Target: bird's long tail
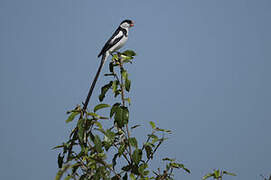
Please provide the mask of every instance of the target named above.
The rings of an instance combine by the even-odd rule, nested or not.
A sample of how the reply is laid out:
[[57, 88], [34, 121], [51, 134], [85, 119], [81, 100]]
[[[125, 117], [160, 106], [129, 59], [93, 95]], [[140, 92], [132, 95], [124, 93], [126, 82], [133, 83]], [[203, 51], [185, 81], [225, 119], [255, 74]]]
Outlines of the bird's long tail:
[[[103, 54], [100, 65], [96, 74], [92, 83], [86, 99], [83, 105], [84, 105], [83, 107], [83, 111], [85, 112], [87, 108], [89, 101], [93, 91], [98, 78], [102, 68], [106, 60], [109, 55], [106, 53], [104, 54]], [[74, 142], [73, 140], [69, 146], [68, 153], [68, 159], [71, 155]], [[73, 136], [72, 139], [74, 139], [77, 135], [78, 131], [78, 127], [77, 126], [74, 130]], [[81, 113], [80, 118], [82, 118], [82, 114]], [[86, 142], [87, 141], [83, 142], [86, 143]]]
[[102, 68], [108, 56], [108, 54], [106, 53], [104, 54], [103, 54], [100, 65], [97, 72], [91, 85], [90, 90], [89, 89], [88, 95], [84, 103], [83, 111], [84, 109], [84, 112], [87, 108], [87, 106], [88, 104], [93, 91], [98, 78]]

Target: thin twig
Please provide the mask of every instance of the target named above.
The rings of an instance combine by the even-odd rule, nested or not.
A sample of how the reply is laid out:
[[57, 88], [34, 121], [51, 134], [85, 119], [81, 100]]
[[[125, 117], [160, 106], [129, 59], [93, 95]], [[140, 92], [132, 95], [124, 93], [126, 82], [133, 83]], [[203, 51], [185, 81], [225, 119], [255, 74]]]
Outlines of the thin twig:
[[[150, 157], [152, 157], [162, 143], [164, 141], [160, 140], [158, 144], [152, 153]], [[148, 158], [146, 162], [147, 164], [151, 158]]]
[[[154, 150], [148, 158], [147, 156], [147, 161], [145, 163], [147, 164], [151, 158], [151, 156], [152, 158], [154, 154], [162, 143], [163, 141], [164, 140], [160, 140], [158, 144], [155, 148]], [[146, 142], [146, 143], [150, 140], [150, 136], [149, 136]], [[142, 148], [142, 152], [145, 146], [145, 143]], [[136, 179], [137, 180], [139, 178], [139, 174]]]
[[[149, 141], [151, 137], [152, 136], [148, 136], [147, 141], [146, 139], [146, 143], [142, 146], [141, 151], [143, 151], [145, 147], [145, 144], [149, 142]], [[154, 132], [151, 133], [154, 134]]]
[[[127, 157], [126, 154], [122, 154], [128, 163], [128, 164], [132, 164], [131, 163]], [[118, 150], [119, 149], [114, 143], [114, 147], [118, 148], [116, 149]]]

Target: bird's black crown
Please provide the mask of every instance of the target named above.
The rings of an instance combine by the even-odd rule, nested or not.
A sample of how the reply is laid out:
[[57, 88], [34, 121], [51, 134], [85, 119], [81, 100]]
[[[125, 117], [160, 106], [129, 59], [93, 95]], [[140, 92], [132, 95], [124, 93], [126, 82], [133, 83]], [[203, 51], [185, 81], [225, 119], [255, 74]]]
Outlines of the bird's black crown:
[[133, 24], [133, 21], [128, 19], [125, 20], [121, 22], [121, 24], [125, 23], [125, 22], [129, 24]]

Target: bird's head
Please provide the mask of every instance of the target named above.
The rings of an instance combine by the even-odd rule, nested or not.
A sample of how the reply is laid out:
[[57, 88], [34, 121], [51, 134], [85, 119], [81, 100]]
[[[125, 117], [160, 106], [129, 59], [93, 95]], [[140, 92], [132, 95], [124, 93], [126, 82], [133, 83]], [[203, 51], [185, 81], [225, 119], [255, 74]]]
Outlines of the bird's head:
[[120, 27], [121, 27], [125, 29], [127, 29], [134, 26], [134, 22], [131, 20], [127, 20], [129, 19], [122, 21], [120, 25]]

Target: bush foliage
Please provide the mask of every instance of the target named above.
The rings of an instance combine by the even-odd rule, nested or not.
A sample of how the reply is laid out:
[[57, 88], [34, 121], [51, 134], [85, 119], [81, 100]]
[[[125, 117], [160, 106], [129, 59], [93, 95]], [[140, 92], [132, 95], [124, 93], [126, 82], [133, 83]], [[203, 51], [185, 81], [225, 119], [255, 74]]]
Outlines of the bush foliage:
[[[96, 105], [93, 109], [89, 110], [87, 108], [88, 101], [83, 108], [78, 104], [75, 109], [67, 112], [69, 115], [66, 121], [68, 123], [76, 120], [76, 125], [70, 135], [68, 141], [53, 148], [62, 150], [58, 155], [58, 164], [59, 170], [56, 176], [55, 180], [59, 180], [63, 177], [65, 180], [74, 179], [85, 180], [89, 179], [98, 180], [125, 180], [129, 179], [134, 180], [138, 179], [145, 180], [151, 179], [162, 180], [169, 180], [173, 179], [173, 171], [176, 169], [181, 169], [190, 174], [190, 171], [184, 165], [175, 161], [175, 159], [166, 157], [162, 159], [166, 164], [163, 170], [158, 169], [154, 171], [150, 171], [150, 160], [156, 157], [156, 153], [162, 143], [166, 140], [166, 136], [170, 131], [157, 127], [154, 122], [150, 122], [150, 133], [146, 135], [146, 141], [141, 145], [136, 137], [130, 131], [140, 126], [139, 124], [129, 128], [130, 117], [129, 116], [131, 100], [128, 95], [131, 89], [131, 81], [127, 70], [124, 66], [131, 65], [136, 55], [134, 51], [128, 50], [121, 53], [112, 54], [112, 59], [109, 65], [109, 73], [104, 75], [109, 81], [101, 88], [101, 92], [98, 98], [101, 103]], [[109, 93], [115, 102], [112, 104], [106, 104], [103, 102]], [[107, 111], [107, 115], [102, 115], [101, 111]]]

